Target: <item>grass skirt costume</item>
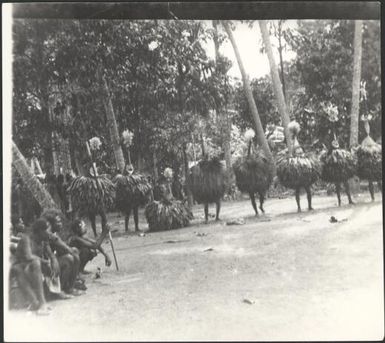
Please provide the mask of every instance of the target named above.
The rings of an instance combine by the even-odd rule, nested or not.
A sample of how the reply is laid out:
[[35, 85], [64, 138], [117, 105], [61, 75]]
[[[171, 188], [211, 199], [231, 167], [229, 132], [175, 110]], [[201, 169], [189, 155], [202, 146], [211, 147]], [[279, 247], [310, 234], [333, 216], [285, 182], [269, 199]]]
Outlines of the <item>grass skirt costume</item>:
[[295, 189], [302, 187], [309, 187], [318, 180], [320, 173], [320, 167], [319, 162], [315, 155], [311, 153], [301, 153], [296, 156], [289, 156], [287, 148], [277, 154], [277, 158], [276, 162], [277, 168], [277, 175], [281, 184], [288, 188]]
[[155, 231], [172, 230], [188, 226], [190, 221], [193, 217], [192, 213], [182, 201], [174, 200], [172, 196], [170, 186], [165, 184], [160, 186], [161, 192], [160, 200], [155, 200], [148, 204], [145, 209], [145, 215], [149, 225], [149, 231]]
[[203, 203], [204, 204], [213, 203], [219, 201], [223, 197], [226, 190], [226, 185], [225, 168], [217, 157], [209, 159], [205, 159], [201, 161], [195, 166], [191, 167], [190, 181], [190, 188], [194, 198], [199, 204]]
[[301, 211], [300, 204], [300, 189], [303, 188], [306, 190], [309, 210], [312, 210], [311, 201], [311, 185], [319, 179], [321, 166], [317, 157], [312, 153], [305, 153], [300, 146], [297, 139], [297, 135], [300, 129], [299, 123], [294, 122], [289, 123], [289, 131], [292, 136], [293, 153], [291, 157], [287, 148], [286, 149], [278, 153], [276, 158], [277, 176], [282, 185], [288, 188], [294, 189], [296, 192], [296, 198], [298, 209], [298, 211]]
[[268, 161], [263, 155], [263, 154], [259, 152], [244, 158], [239, 158], [235, 163], [233, 167], [236, 179], [237, 186], [241, 192], [246, 193], [260, 193], [258, 192], [266, 193], [272, 182], [273, 178], [273, 170], [272, 166]]
[[145, 176], [139, 174], [135, 174], [127, 175], [117, 174], [113, 180], [116, 190], [116, 203], [117, 209], [124, 213], [129, 209], [135, 207], [144, 206], [148, 202], [152, 187], [150, 183]]
[[341, 183], [346, 181], [354, 176], [356, 172], [356, 160], [351, 152], [343, 149], [337, 148], [333, 148], [327, 152], [326, 150], [321, 153], [320, 158], [321, 163], [322, 167], [321, 174], [321, 178], [325, 181], [331, 183]]
[[[96, 214], [103, 210], [103, 203], [106, 210], [113, 208], [115, 195], [115, 187], [111, 180], [104, 176], [91, 177], [85, 176], [79, 176], [72, 181], [68, 189], [71, 198], [71, 202], [74, 209], [81, 216], [85, 216], [91, 213]], [[100, 190], [98, 188], [96, 178], [99, 180]]]
[[361, 179], [365, 179], [369, 181], [382, 181], [382, 146], [374, 141], [370, 136], [367, 136], [358, 148], [356, 153], [357, 155], [357, 174]]

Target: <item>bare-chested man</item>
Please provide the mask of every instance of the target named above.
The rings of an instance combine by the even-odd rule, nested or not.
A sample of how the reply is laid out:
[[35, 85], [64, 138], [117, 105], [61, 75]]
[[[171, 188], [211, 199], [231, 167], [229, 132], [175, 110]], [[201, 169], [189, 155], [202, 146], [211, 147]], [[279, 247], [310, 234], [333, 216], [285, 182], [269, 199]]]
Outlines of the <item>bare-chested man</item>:
[[56, 252], [57, 259], [59, 264], [61, 288], [66, 293], [72, 295], [80, 295], [83, 293], [75, 288], [75, 283], [78, 277], [80, 261], [79, 252], [76, 248], [71, 248], [61, 239], [57, 233], [63, 230], [63, 222], [59, 211], [52, 210], [48, 210], [43, 213], [41, 217], [50, 223], [52, 227], [52, 234], [49, 235], [49, 242], [52, 250]]
[[85, 236], [87, 231], [84, 221], [77, 219], [72, 223], [71, 228], [73, 235], [71, 235], [68, 241], [69, 246], [77, 248], [79, 251], [80, 263], [80, 267], [79, 269], [81, 273], [85, 273], [84, 269], [86, 264], [94, 258], [97, 254], [97, 249], [105, 258], [105, 262], [106, 266], [111, 266], [111, 259], [101, 246], [97, 246], [96, 241]]
[[18, 244], [14, 255], [15, 259], [11, 269], [11, 274], [16, 278], [18, 285], [24, 296], [30, 304], [29, 308], [40, 315], [45, 315], [49, 314], [51, 309], [46, 305], [46, 301], [44, 293], [42, 269], [51, 270], [52, 264], [49, 251], [45, 249], [49, 246], [48, 240], [49, 238], [49, 224], [44, 220], [36, 220], [32, 226], [32, 231], [28, 234], [22, 234]]

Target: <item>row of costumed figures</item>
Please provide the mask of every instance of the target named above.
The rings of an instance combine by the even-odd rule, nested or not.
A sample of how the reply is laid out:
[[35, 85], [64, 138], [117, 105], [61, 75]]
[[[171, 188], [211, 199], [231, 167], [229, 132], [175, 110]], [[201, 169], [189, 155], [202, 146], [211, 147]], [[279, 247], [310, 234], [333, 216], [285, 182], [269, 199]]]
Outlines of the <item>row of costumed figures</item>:
[[[327, 147], [318, 155], [313, 152], [305, 152], [298, 141], [299, 125], [295, 120], [289, 124], [292, 145], [291, 154], [287, 148], [277, 153], [274, 160], [269, 161], [260, 149], [255, 147], [253, 143], [255, 132], [250, 129], [246, 131], [244, 137], [247, 144], [247, 152], [233, 164], [236, 184], [240, 191], [249, 195], [255, 214], [259, 214], [255, 197], [259, 198], [259, 210], [264, 212], [263, 206], [267, 192], [273, 182], [275, 176], [284, 187], [294, 190], [298, 209], [300, 211], [300, 189], [306, 190], [309, 210], [312, 210], [312, 200], [311, 187], [319, 179], [335, 185], [339, 207], [341, 203], [341, 185], [345, 189], [349, 203], [353, 203], [350, 192], [348, 180], [356, 175], [361, 179], [368, 181], [372, 200], [374, 200], [373, 182], [377, 182], [382, 190], [382, 147], [371, 138], [368, 118], [364, 117], [366, 137], [358, 147], [350, 150], [342, 149], [334, 131]], [[125, 217], [125, 231], [128, 231], [129, 218], [132, 212], [134, 219], [135, 231], [139, 230], [138, 208], [145, 207], [145, 215], [150, 231], [177, 229], [188, 225], [194, 216], [184, 200], [174, 198], [171, 188], [174, 172], [169, 168], [165, 169], [162, 176], [154, 186], [146, 176], [134, 171], [129, 154], [129, 147], [132, 141], [132, 133], [123, 135], [123, 146], [126, 146], [128, 153], [128, 162], [121, 173], [112, 178], [102, 175], [95, 175], [95, 168], [88, 166], [86, 175], [75, 177], [68, 184], [67, 192], [73, 210], [77, 217], [88, 217], [96, 237], [96, 215], [100, 215], [102, 226], [107, 223], [107, 211], [118, 209]], [[208, 156], [203, 149], [203, 158], [191, 168], [187, 181], [187, 186], [191, 191], [194, 201], [204, 205], [205, 221], [208, 222], [208, 206], [212, 203], [216, 203], [216, 220], [219, 220], [221, 201], [228, 187], [225, 164], [216, 157]], [[332, 115], [329, 120], [336, 121]]]

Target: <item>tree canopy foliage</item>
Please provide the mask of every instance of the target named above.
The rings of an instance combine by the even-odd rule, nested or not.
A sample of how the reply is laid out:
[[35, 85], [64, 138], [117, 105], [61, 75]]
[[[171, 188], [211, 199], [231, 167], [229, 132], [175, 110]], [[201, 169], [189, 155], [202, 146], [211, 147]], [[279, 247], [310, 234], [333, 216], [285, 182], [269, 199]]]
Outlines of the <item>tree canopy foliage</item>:
[[[233, 81], [227, 73], [233, 63], [222, 54], [212, 59], [207, 52], [207, 45], [227, 40], [223, 31], [216, 32], [210, 23], [204, 21], [156, 20], [52, 20], [16, 19], [13, 26], [13, 77], [13, 139], [26, 157], [36, 156], [42, 161], [43, 169], [52, 170], [53, 133], [70, 142], [71, 159], [85, 160], [84, 141], [98, 135], [103, 147], [98, 157], [106, 171], [112, 171], [114, 163], [110, 134], [107, 125], [101, 76], [105, 77], [120, 134], [127, 128], [135, 134], [131, 154], [133, 162], [145, 161], [141, 168], [150, 169], [155, 154], [159, 169], [170, 165], [178, 169], [182, 164], [185, 151], [191, 161], [199, 157], [202, 131], [207, 146], [216, 154], [222, 155], [224, 139], [218, 115], [222, 111], [231, 110], [232, 130], [239, 141], [239, 131], [253, 126], [249, 114], [249, 108], [240, 84]], [[338, 132], [342, 145], [347, 146], [349, 131], [353, 54], [353, 22], [346, 20], [319, 20], [315, 21], [297, 21], [296, 27], [271, 32], [279, 35], [282, 56], [288, 48], [296, 55], [289, 61], [284, 58], [279, 65], [285, 80], [285, 97], [291, 116], [300, 122], [302, 129], [300, 138], [309, 145], [316, 139], [324, 140], [329, 133], [330, 125], [322, 104], [330, 102], [339, 108]], [[362, 80], [365, 84], [368, 99], [361, 101], [361, 114], [371, 113], [374, 119], [372, 134], [375, 139], [381, 135], [380, 28], [379, 21], [365, 21], [363, 36]], [[270, 75], [251, 80], [252, 91], [264, 129], [268, 123], [280, 124], [280, 118], [274, 96]], [[232, 154], [239, 154], [234, 138], [231, 143]], [[360, 140], [364, 131], [360, 127]]]

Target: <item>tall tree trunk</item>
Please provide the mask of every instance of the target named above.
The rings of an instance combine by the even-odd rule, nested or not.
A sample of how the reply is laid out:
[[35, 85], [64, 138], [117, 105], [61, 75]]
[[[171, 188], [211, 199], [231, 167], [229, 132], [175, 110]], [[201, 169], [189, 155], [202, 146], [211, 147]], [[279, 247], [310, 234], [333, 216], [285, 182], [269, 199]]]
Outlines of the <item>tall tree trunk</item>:
[[[355, 20], [354, 46], [353, 69], [352, 94], [351, 121], [350, 126], [350, 147], [358, 146], [359, 119], [360, 86], [361, 76], [362, 45], [362, 28], [363, 24], [362, 20]], [[358, 193], [360, 186], [360, 181], [358, 177], [355, 177], [351, 179], [350, 178], [349, 183], [350, 189], [352, 193]]]
[[[225, 159], [226, 165], [226, 175], [228, 184], [230, 184], [232, 175], [231, 156], [231, 129], [230, 118], [229, 114], [227, 110], [227, 105], [225, 102], [225, 106], [221, 108], [217, 107], [217, 113], [219, 116], [221, 124], [221, 131], [223, 142], [222, 148], [224, 152]], [[214, 29], [214, 38], [213, 36], [215, 51], [215, 61], [217, 66], [217, 64], [220, 56], [219, 49], [220, 46], [218, 36], [218, 21], [214, 20], [212, 22]], [[227, 102], [227, 99], [224, 101]]]
[[52, 198], [48, 192], [39, 181], [35, 175], [29, 167], [24, 157], [19, 150], [16, 144], [12, 140], [12, 150], [13, 158], [12, 163], [15, 168], [26, 186], [30, 191], [39, 204], [43, 210], [54, 208], [57, 209], [59, 208]]
[[52, 152], [53, 170], [55, 176], [56, 174], [56, 176], [60, 174], [60, 154], [58, 150], [58, 145], [59, 145], [58, 141], [57, 134], [56, 132], [52, 132]]
[[153, 170], [155, 181], [158, 180], [159, 175], [158, 172], [157, 161], [158, 163], [156, 153], [157, 152], [153, 151]]
[[359, 114], [360, 89], [361, 73], [362, 47], [362, 27], [363, 23], [362, 20], [356, 20], [355, 23], [354, 46], [353, 76], [352, 89], [352, 107], [351, 114], [350, 137], [350, 146], [352, 147], [358, 145]]
[[81, 162], [81, 158], [80, 153], [75, 147], [74, 153], [74, 157], [75, 163], [77, 170], [77, 174], [80, 175], [85, 175], [86, 171], [83, 166]]
[[279, 44], [278, 49], [280, 61], [280, 70], [282, 86], [283, 96], [284, 94], [284, 99], [286, 99], [286, 94], [285, 79], [284, 74], [283, 59], [283, 55], [282, 50], [283, 52], [282, 39], [282, 22], [283, 21], [279, 20], [278, 27], [278, 42]]
[[188, 160], [187, 153], [187, 144], [185, 143], [183, 143], [183, 150], [184, 162], [184, 166], [186, 189], [186, 194], [188, 203], [188, 207], [191, 209], [193, 205], [193, 200], [192, 193], [189, 186], [190, 182], [189, 162]]
[[229, 37], [233, 47], [236, 57], [242, 76], [244, 87], [245, 94], [247, 99], [255, 126], [258, 141], [266, 156], [272, 162], [273, 157], [271, 152], [266, 138], [264, 132], [260, 119], [259, 115], [252, 93], [248, 77], [245, 71], [241, 57], [237, 46], [231, 29], [228, 22], [222, 21], [222, 25], [223, 25]]
[[[63, 172], [64, 176], [66, 173], [71, 174], [72, 170], [71, 156], [70, 151], [70, 145], [69, 138], [65, 138], [61, 135], [60, 134], [61, 152], [61, 157]], [[71, 107], [67, 104], [66, 103], [65, 109], [62, 114], [62, 121], [65, 127], [66, 126], [67, 126], [70, 119], [71, 113]]]
[[43, 172], [40, 165], [39, 160], [38, 161], [37, 157], [33, 157], [34, 167], [35, 169], [33, 170], [37, 170], [38, 174], [43, 174]]
[[125, 162], [123, 152], [120, 143], [120, 138], [114, 111], [113, 107], [110, 93], [106, 79], [104, 74], [99, 71], [100, 76], [104, 93], [103, 103], [105, 108], [107, 120], [107, 124], [109, 131], [111, 140], [113, 147], [116, 165], [116, 166], [120, 172], [123, 172], [125, 166]]
[[285, 136], [290, 155], [292, 151], [291, 137], [288, 129], [288, 125], [290, 122], [290, 118], [287, 109], [284, 96], [282, 89], [282, 85], [279, 78], [278, 69], [275, 62], [272, 48], [269, 35], [266, 24], [266, 21], [260, 20], [259, 24], [262, 36], [266, 51], [269, 61], [271, 73], [275, 94], [278, 106], [284, 128]]

